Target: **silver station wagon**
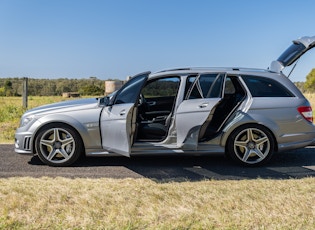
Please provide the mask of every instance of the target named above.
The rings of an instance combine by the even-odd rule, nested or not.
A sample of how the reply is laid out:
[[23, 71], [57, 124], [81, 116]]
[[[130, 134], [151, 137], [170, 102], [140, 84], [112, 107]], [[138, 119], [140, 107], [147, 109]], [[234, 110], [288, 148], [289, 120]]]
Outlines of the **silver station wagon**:
[[119, 90], [108, 97], [61, 102], [32, 109], [24, 114], [15, 135], [15, 152], [22, 154], [37, 154], [42, 162], [51, 166], [67, 166], [73, 164], [81, 155], [92, 156], [105, 156], [109, 154], [120, 154], [128, 157], [133, 154], [150, 154], [175, 153], [179, 155], [197, 153], [223, 152], [229, 158], [243, 165], [260, 165], [269, 161], [275, 152], [305, 147], [313, 142], [315, 137], [315, 127], [313, 123], [312, 109], [309, 102], [291, 81], [282, 73], [283, 69], [293, 63], [307, 51], [315, 46], [315, 36], [298, 38], [276, 61], [273, 61], [268, 69], [230, 68], [187, 68], [168, 70], [155, 73], [146, 72], [134, 76]]

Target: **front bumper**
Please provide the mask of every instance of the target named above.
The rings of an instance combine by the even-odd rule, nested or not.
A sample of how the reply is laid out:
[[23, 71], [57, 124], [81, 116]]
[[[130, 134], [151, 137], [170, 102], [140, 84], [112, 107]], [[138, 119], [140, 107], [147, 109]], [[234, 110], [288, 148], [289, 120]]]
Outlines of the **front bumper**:
[[15, 135], [15, 149], [14, 149], [16, 153], [27, 155], [33, 155], [32, 146], [32, 135], [28, 133], [18, 133], [18, 131]]

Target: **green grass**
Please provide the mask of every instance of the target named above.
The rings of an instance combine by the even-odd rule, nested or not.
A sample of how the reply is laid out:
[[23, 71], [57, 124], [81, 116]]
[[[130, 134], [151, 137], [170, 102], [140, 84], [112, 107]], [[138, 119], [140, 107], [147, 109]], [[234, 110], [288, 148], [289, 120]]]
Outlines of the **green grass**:
[[295, 180], [270, 180], [214, 181], [157, 183], [147, 179], [101, 179], [29, 178], [0, 179], [0, 229], [315, 229], [315, 178], [310, 178]]

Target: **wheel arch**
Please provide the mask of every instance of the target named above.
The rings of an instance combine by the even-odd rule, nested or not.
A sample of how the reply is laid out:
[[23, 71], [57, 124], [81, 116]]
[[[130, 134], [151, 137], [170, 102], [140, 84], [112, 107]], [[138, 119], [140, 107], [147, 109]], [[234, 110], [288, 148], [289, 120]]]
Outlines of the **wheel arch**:
[[244, 127], [252, 125], [259, 126], [260, 126], [266, 129], [267, 130], [268, 130], [272, 137], [274, 142], [274, 147], [273, 151], [277, 152], [278, 150], [278, 143], [276, 138], [275, 135], [272, 130], [263, 124], [256, 122], [253, 122], [249, 123], [245, 123], [234, 128], [229, 134], [226, 138], [226, 140], [224, 144], [225, 148], [226, 151], [227, 149], [227, 144], [229, 140], [230, 139], [232, 134], [235, 130], [241, 128], [239, 127]]
[[273, 121], [265, 117], [258, 114], [239, 113], [236, 117], [223, 128], [223, 136], [222, 134], [220, 145], [225, 147], [226, 149], [226, 146], [231, 135], [235, 130], [242, 126], [248, 125], [249, 124], [253, 124], [262, 126], [268, 130], [271, 134], [273, 138], [275, 144], [274, 147], [274, 151], [278, 151], [278, 144], [277, 133], [278, 133], [280, 129], [278, 125]]
[[43, 123], [42, 124], [42, 125], [38, 127], [34, 133], [32, 141], [32, 149], [33, 153], [36, 153], [36, 141], [37, 137], [41, 131], [51, 125], [59, 126], [63, 127], [67, 126], [65, 127], [72, 129], [78, 136], [83, 146], [84, 153], [85, 155], [85, 146], [86, 146], [83, 136], [82, 138], [82, 133], [87, 135], [87, 131], [84, 127], [83, 125], [78, 122], [73, 123], [67, 122], [64, 121], [66, 120], [58, 120], [54, 119], [53, 121], [50, 120]]

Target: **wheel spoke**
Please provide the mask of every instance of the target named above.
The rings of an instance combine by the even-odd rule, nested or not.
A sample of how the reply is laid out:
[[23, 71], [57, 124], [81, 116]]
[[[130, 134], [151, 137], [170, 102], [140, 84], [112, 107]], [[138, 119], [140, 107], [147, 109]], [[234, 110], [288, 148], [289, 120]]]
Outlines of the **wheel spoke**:
[[251, 154], [253, 152], [251, 151], [246, 148], [246, 151], [242, 159], [245, 163], [246, 162]]
[[265, 155], [257, 148], [255, 149], [255, 153], [260, 159], [264, 159], [265, 157]]
[[63, 148], [59, 150], [59, 153], [66, 159], [70, 158], [69, 157], [69, 155]]
[[247, 135], [248, 141], [254, 141], [255, 140], [253, 132], [253, 129], [248, 129], [247, 131]]
[[59, 133], [59, 129], [58, 128], [54, 128], [54, 141], [57, 142], [55, 141], [60, 141]]
[[235, 145], [241, 147], [246, 148], [247, 146], [248, 141], [235, 141]]
[[64, 140], [59, 141], [62, 143], [62, 148], [66, 147], [65, 146], [74, 142], [74, 139], [71, 137], [72, 138], [68, 138]]
[[45, 145], [45, 146], [53, 148], [54, 140], [45, 140], [41, 139], [40, 142], [40, 144]]
[[246, 132], [246, 136], [245, 134], [246, 140], [242, 140], [244, 136], [242, 134], [240, 137], [241, 140], [237, 140], [234, 142], [236, 146], [237, 146], [241, 147], [246, 148], [248, 143], [250, 140], [251, 133], [250, 129], [247, 129], [244, 133]]
[[48, 160], [52, 160], [56, 155], [58, 153], [56, 149], [52, 149], [49, 153], [47, 157]]
[[255, 145], [261, 145], [269, 140], [268, 139], [266, 136], [255, 140], [253, 141], [257, 144]]

